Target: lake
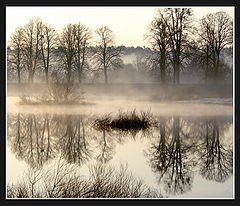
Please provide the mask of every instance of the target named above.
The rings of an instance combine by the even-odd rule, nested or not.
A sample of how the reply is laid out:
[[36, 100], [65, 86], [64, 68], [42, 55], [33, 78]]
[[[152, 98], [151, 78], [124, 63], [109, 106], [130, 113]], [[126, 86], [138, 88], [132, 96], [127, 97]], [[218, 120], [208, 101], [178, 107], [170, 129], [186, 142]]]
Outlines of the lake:
[[[125, 99], [98, 100], [92, 99], [91, 104], [72, 106], [47, 106], [43, 105], [35, 106], [18, 106], [16, 97], [8, 97], [7, 134], [7, 184], [16, 184], [21, 182], [29, 171], [41, 171], [48, 167], [49, 171], [55, 167], [60, 157], [62, 162], [65, 162], [68, 166], [73, 165], [77, 175], [86, 179], [90, 177], [89, 168], [95, 165], [111, 166], [116, 172], [124, 166], [127, 173], [135, 180], [141, 180], [143, 184], [161, 194], [161, 198], [233, 198], [233, 129], [232, 104], [213, 104], [185, 102], [156, 102], [136, 101]], [[138, 112], [148, 111], [155, 123], [147, 131], [139, 130], [120, 130], [95, 128], [93, 124], [95, 120], [107, 115], [115, 116], [121, 111], [128, 112], [134, 109]], [[37, 187], [41, 188], [43, 184], [39, 182]]]

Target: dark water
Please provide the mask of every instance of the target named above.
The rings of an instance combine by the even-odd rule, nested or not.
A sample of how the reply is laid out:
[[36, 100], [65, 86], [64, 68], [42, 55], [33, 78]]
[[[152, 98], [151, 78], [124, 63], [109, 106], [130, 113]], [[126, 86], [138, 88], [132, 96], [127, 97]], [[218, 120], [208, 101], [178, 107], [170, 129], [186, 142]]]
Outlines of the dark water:
[[18, 114], [8, 114], [8, 133], [7, 140], [8, 146], [7, 161], [7, 178], [8, 182], [15, 182], [21, 179], [22, 175], [27, 169], [41, 168], [52, 164], [61, 155], [67, 163], [78, 165], [83, 176], [86, 171], [84, 169], [87, 165], [99, 163], [110, 164], [117, 167], [122, 163], [126, 165], [134, 177], [142, 179], [149, 186], [157, 189], [166, 197], [184, 197], [193, 198], [197, 197], [206, 198], [218, 197], [229, 198], [233, 197], [233, 181], [232, 177], [233, 167], [233, 153], [232, 120], [232, 116], [218, 116], [204, 117], [158, 116], [154, 117], [157, 123], [147, 131], [143, 132], [141, 131], [129, 132], [97, 130], [93, 128], [92, 123], [98, 117], [94, 116], [46, 114]]

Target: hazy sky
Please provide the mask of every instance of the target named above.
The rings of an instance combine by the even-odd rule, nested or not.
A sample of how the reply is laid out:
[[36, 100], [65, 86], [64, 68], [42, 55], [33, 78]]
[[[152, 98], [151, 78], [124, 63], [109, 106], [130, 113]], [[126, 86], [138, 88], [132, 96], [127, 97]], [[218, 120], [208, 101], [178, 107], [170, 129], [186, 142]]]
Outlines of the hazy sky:
[[[30, 18], [39, 17], [45, 22], [50, 24], [59, 31], [69, 23], [75, 23], [80, 22], [90, 27], [93, 31], [99, 27], [105, 25], [111, 28], [116, 37], [116, 45], [135, 46], [144, 46], [147, 42], [142, 38], [147, 31], [148, 26], [153, 19], [156, 13], [156, 9], [161, 7], [41, 7], [37, 7], [6, 7], [6, 37], [8, 41], [10, 35], [13, 33], [17, 26], [22, 26], [28, 22]], [[234, 17], [234, 7], [192, 7], [193, 9], [195, 19], [200, 19], [204, 14], [220, 11], [226, 11], [230, 16]]]

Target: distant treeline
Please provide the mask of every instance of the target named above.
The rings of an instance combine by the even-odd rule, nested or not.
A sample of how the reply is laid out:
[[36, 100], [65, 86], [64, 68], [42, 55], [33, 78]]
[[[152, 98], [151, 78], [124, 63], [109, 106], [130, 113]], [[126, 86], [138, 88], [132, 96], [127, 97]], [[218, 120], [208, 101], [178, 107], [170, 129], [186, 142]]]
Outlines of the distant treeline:
[[[158, 9], [155, 18], [151, 21], [144, 37], [146, 43], [146, 47], [134, 47], [116, 46], [115, 41], [115, 36], [110, 28], [103, 26], [99, 28], [94, 32], [86, 25], [81, 23], [69, 24], [61, 31], [57, 31], [50, 25], [44, 22], [39, 18], [33, 18], [25, 25], [19, 26], [11, 36], [8, 43], [7, 50], [7, 69], [8, 81], [16, 81], [19, 83], [25, 82], [32, 83], [37, 80], [48, 83], [52, 76], [59, 76], [64, 77], [67, 82], [79, 82], [77, 83], [103, 81], [106, 83], [114, 81], [111, 74], [119, 72], [122, 74], [117, 76], [123, 83], [125, 78], [132, 76], [132, 80], [137, 74], [142, 76], [139, 81], [144, 81], [144, 77], [151, 77], [153, 80], [163, 84], [168, 83], [180, 84], [180, 73], [187, 75], [196, 75], [204, 81], [224, 81], [232, 79], [232, 61], [233, 25], [232, 18], [225, 12], [220, 12], [209, 14], [203, 17], [197, 22], [193, 20], [193, 13], [191, 8], [165, 8], [163, 9]], [[132, 62], [127, 64], [123, 59], [131, 56], [134, 55]]]

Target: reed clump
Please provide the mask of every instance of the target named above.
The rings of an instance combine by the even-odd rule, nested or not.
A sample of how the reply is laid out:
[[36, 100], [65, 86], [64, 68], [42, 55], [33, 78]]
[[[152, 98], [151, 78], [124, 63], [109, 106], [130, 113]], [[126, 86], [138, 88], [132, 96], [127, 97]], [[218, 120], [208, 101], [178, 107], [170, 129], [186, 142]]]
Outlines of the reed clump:
[[134, 131], [141, 131], [139, 130], [145, 131], [149, 130], [151, 127], [155, 125], [155, 120], [154, 122], [153, 115], [149, 112], [151, 111], [142, 111], [138, 112], [137, 113], [135, 109], [134, 110], [125, 112], [119, 111], [119, 112], [115, 117], [111, 117], [111, 115], [106, 115], [100, 118], [97, 118], [93, 123], [93, 127], [98, 130], [113, 131], [129, 132]]

